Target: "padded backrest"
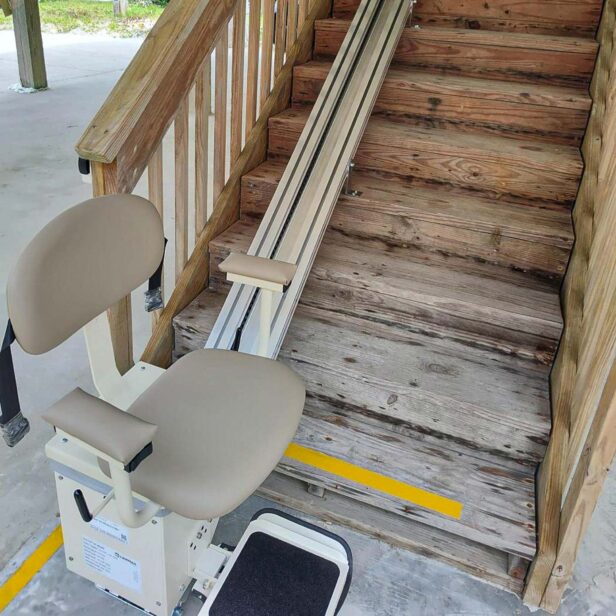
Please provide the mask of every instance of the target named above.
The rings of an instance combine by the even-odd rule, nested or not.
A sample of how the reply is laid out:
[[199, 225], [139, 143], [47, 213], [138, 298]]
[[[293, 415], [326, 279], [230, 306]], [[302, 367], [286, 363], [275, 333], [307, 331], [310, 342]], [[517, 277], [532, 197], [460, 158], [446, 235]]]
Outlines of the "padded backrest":
[[162, 222], [154, 205], [143, 198], [131, 195], [113, 195], [91, 199], [69, 209], [54, 219], [37, 234], [20, 256], [10, 274], [7, 287], [8, 311], [17, 340], [22, 348], [29, 353], [38, 354], [51, 350], [149, 278], [159, 266], [164, 253], [164, 239]]

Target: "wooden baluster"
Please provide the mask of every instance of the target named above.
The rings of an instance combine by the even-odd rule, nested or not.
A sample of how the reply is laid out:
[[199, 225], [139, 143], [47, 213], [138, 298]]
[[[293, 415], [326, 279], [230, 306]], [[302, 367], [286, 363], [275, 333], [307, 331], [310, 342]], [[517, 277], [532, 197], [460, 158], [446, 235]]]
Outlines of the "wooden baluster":
[[274, 16], [274, 0], [263, 0], [263, 19], [261, 49], [261, 64], [260, 87], [260, 107], [262, 108], [270, 92], [271, 83], [272, 61], [273, 32]]
[[174, 123], [175, 155], [175, 278], [178, 279], [188, 259], [188, 142], [189, 120], [188, 98], [185, 98], [178, 108]]
[[288, 54], [297, 37], [298, 0], [289, 0], [288, 8], [287, 29], [286, 46], [287, 54]]
[[214, 158], [213, 181], [213, 192], [214, 204], [224, 187], [225, 181], [226, 147], [227, 119], [227, 77], [228, 55], [228, 28], [224, 27], [221, 38], [216, 47], [215, 90], [215, 113], [214, 136]]
[[[148, 198], [155, 206], [164, 223], [163, 188], [163, 147], [161, 143], [155, 151], [148, 165]], [[156, 326], [162, 310], [157, 310], [152, 313], [152, 327]], [[161, 279], [161, 292], [164, 298], [164, 274]]]
[[208, 57], [197, 75], [195, 90], [195, 242], [205, 225], [208, 217], [208, 179], [209, 171], [208, 167], [209, 157], [209, 119], [211, 111], [211, 57]]
[[274, 74], [276, 78], [281, 71], [284, 61], [286, 32], [287, 28], [286, 24], [287, 12], [287, 0], [277, 0], [276, 26], [275, 47]]
[[248, 60], [246, 86], [247, 90], [246, 95], [246, 109], [245, 138], [247, 139], [256, 121], [257, 113], [259, 53], [260, 22], [261, 12], [261, 0], [250, 0], [249, 32], [248, 51]]
[[302, 31], [301, 30], [304, 24], [304, 22], [309, 11], [308, 0], [299, 0], [298, 23], [298, 30]]
[[240, 0], [233, 18], [233, 49], [232, 72], [232, 99], [231, 122], [231, 136], [230, 159], [231, 165], [235, 162], [239, 156], [242, 148], [243, 122], [244, 82], [245, 25], [246, 19], [246, 0]]

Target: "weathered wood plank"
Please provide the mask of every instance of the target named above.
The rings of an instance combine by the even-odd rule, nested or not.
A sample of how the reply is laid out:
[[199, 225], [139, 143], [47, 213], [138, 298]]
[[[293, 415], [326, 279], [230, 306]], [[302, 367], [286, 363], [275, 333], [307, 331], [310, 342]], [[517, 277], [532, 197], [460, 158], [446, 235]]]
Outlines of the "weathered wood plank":
[[[163, 167], [163, 147], [161, 143], [152, 157], [148, 165], [148, 198], [155, 206], [162, 220], [164, 220]], [[161, 310], [157, 310], [152, 313], [152, 324], [155, 325], [160, 317]], [[164, 299], [164, 274], [161, 278], [161, 293]]]
[[188, 158], [189, 102], [186, 98], [180, 105], [174, 121], [175, 165], [175, 172], [174, 176], [175, 186], [175, 275], [176, 281], [183, 269], [188, 258], [188, 195], [189, 181]]
[[262, 22], [260, 72], [260, 107], [263, 107], [270, 92], [272, 73], [272, 59], [274, 36], [274, 0], [263, 0], [262, 4], [263, 8]]
[[242, 148], [243, 126], [244, 88], [244, 67], [245, 43], [246, 0], [240, 0], [233, 19], [233, 39], [231, 85], [232, 89], [231, 129], [230, 161], [231, 165], [237, 160]]
[[312, 497], [306, 490], [306, 483], [292, 477], [275, 472], [259, 487], [258, 494], [280, 504], [318, 518], [326, 523], [341, 524], [396, 546], [456, 567], [478, 578], [519, 593], [523, 582], [506, 575], [506, 555], [501, 552], [412, 520], [357, 501], [327, 489], [323, 498]]
[[[591, 39], [546, 36], [432, 27], [419, 29], [405, 28], [394, 57], [395, 62], [411, 67], [471, 76], [486, 76], [513, 81], [538, 81], [555, 85], [588, 85], [593, 69], [597, 47], [595, 41]], [[351, 22], [339, 20], [323, 20], [316, 23], [315, 56], [323, 58], [331, 58], [336, 54]]]
[[278, 76], [284, 62], [284, 58], [286, 47], [287, 25], [287, 8], [288, 0], [276, 0], [276, 15], [275, 36], [274, 45], [275, 43], [274, 64], [274, 79]]
[[[540, 2], [533, 0], [493, 0], [488, 3], [483, 0], [418, 0], [413, 12], [413, 23], [471, 29], [512, 31], [539, 34], [548, 34], [590, 36], [596, 31], [601, 11], [602, 0], [544, 0]], [[341, 19], [351, 19], [359, 5], [359, 0], [337, 0], [334, 4], [334, 16]]]
[[248, 63], [247, 67], [246, 88], [246, 111], [245, 138], [247, 139], [255, 123], [257, 115], [258, 91], [259, 67], [259, 46], [261, 10], [261, 0], [250, 0], [249, 7], [250, 12], [249, 19]]
[[195, 86], [195, 241], [204, 228], [209, 214], [208, 209], [209, 146], [209, 123], [211, 111], [211, 57], [208, 55], [198, 75]]
[[[430, 186], [421, 187], [415, 182], [408, 182], [402, 178], [377, 176], [353, 172], [353, 187], [360, 192], [359, 196], [341, 196], [329, 225], [349, 237], [378, 238], [390, 245], [418, 248], [453, 255], [471, 257], [558, 279], [564, 273], [573, 239], [570, 213], [566, 208], [552, 209], [533, 207], [533, 203], [523, 204], [509, 203], [502, 200], [486, 199], [459, 191]], [[260, 217], [268, 206], [285, 167], [284, 161], [268, 161], [242, 178], [242, 216]]]
[[[433, 74], [400, 68], [390, 68], [374, 109], [375, 113], [394, 114], [399, 121], [420, 125], [439, 123], [444, 127], [453, 126], [475, 132], [487, 132], [512, 137], [579, 146], [587, 123], [591, 100], [585, 90], [536, 84], [520, 84], [512, 82]], [[293, 99], [295, 104], [313, 104], [331, 67], [331, 63], [314, 61], [295, 69]]]
[[[500, 136], [470, 134], [451, 130], [427, 129], [398, 123], [389, 118], [373, 116], [370, 120], [355, 157], [358, 169], [366, 169], [448, 183], [501, 194], [514, 194], [518, 196], [568, 204], [574, 201], [583, 164], [577, 149], [556, 144], [541, 144], [510, 139]], [[290, 109], [270, 119], [269, 152], [275, 156], [289, 156], [308, 117], [308, 110]]]
[[216, 47], [215, 62], [215, 77], [216, 81], [215, 98], [214, 143], [213, 182], [213, 192], [214, 202], [218, 199], [225, 185], [226, 177], [227, 131], [227, 111], [228, 55], [229, 50], [228, 39], [228, 29], [226, 25]]

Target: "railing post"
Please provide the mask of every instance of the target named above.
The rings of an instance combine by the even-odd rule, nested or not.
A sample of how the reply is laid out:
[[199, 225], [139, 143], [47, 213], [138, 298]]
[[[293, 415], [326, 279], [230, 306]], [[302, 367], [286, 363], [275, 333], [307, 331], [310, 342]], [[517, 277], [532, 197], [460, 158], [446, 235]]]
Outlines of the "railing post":
[[[133, 354], [132, 318], [131, 309], [131, 297], [127, 296], [108, 310], [108, 314], [116, 365], [121, 374], [125, 373], [134, 365]], [[117, 166], [115, 162], [107, 164], [92, 161], [91, 168], [94, 197], [118, 193]]]

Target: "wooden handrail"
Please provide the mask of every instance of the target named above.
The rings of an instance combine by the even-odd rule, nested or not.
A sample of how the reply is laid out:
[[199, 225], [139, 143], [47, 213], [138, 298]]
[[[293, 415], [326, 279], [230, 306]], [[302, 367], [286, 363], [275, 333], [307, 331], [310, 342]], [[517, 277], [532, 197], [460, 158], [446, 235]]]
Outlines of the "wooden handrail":
[[[156, 311], [153, 321], [154, 331], [144, 355], [153, 363], [168, 364], [171, 356], [171, 322], [176, 313], [199, 293], [207, 281], [208, 241], [237, 218], [239, 209], [239, 177], [265, 158], [268, 117], [289, 105], [293, 65], [311, 57], [314, 20], [330, 13], [332, 0], [287, 0], [277, 5], [271, 0], [175, 0], [169, 4], [76, 146], [79, 156], [91, 162], [94, 196], [132, 192], [147, 168], [147, 191], [164, 220], [170, 205], [175, 211], [173, 227], [165, 232], [172, 243], [166, 257], [174, 262], [175, 275], [164, 281], [169, 298], [165, 309]], [[126, 297], [109, 310], [116, 365], [122, 374], [133, 366], [131, 297]], [[173, 202], [166, 205], [164, 192], [165, 178], [174, 184]], [[191, 243], [197, 246], [190, 257]], [[194, 131], [189, 130], [194, 117]]]
[[171, 123], [181, 102], [187, 95], [205, 58], [209, 56], [232, 16], [239, 0], [174, 0], [166, 8], [128, 67], [84, 133], [75, 149], [81, 158], [104, 163], [118, 162], [118, 190], [130, 193]]

